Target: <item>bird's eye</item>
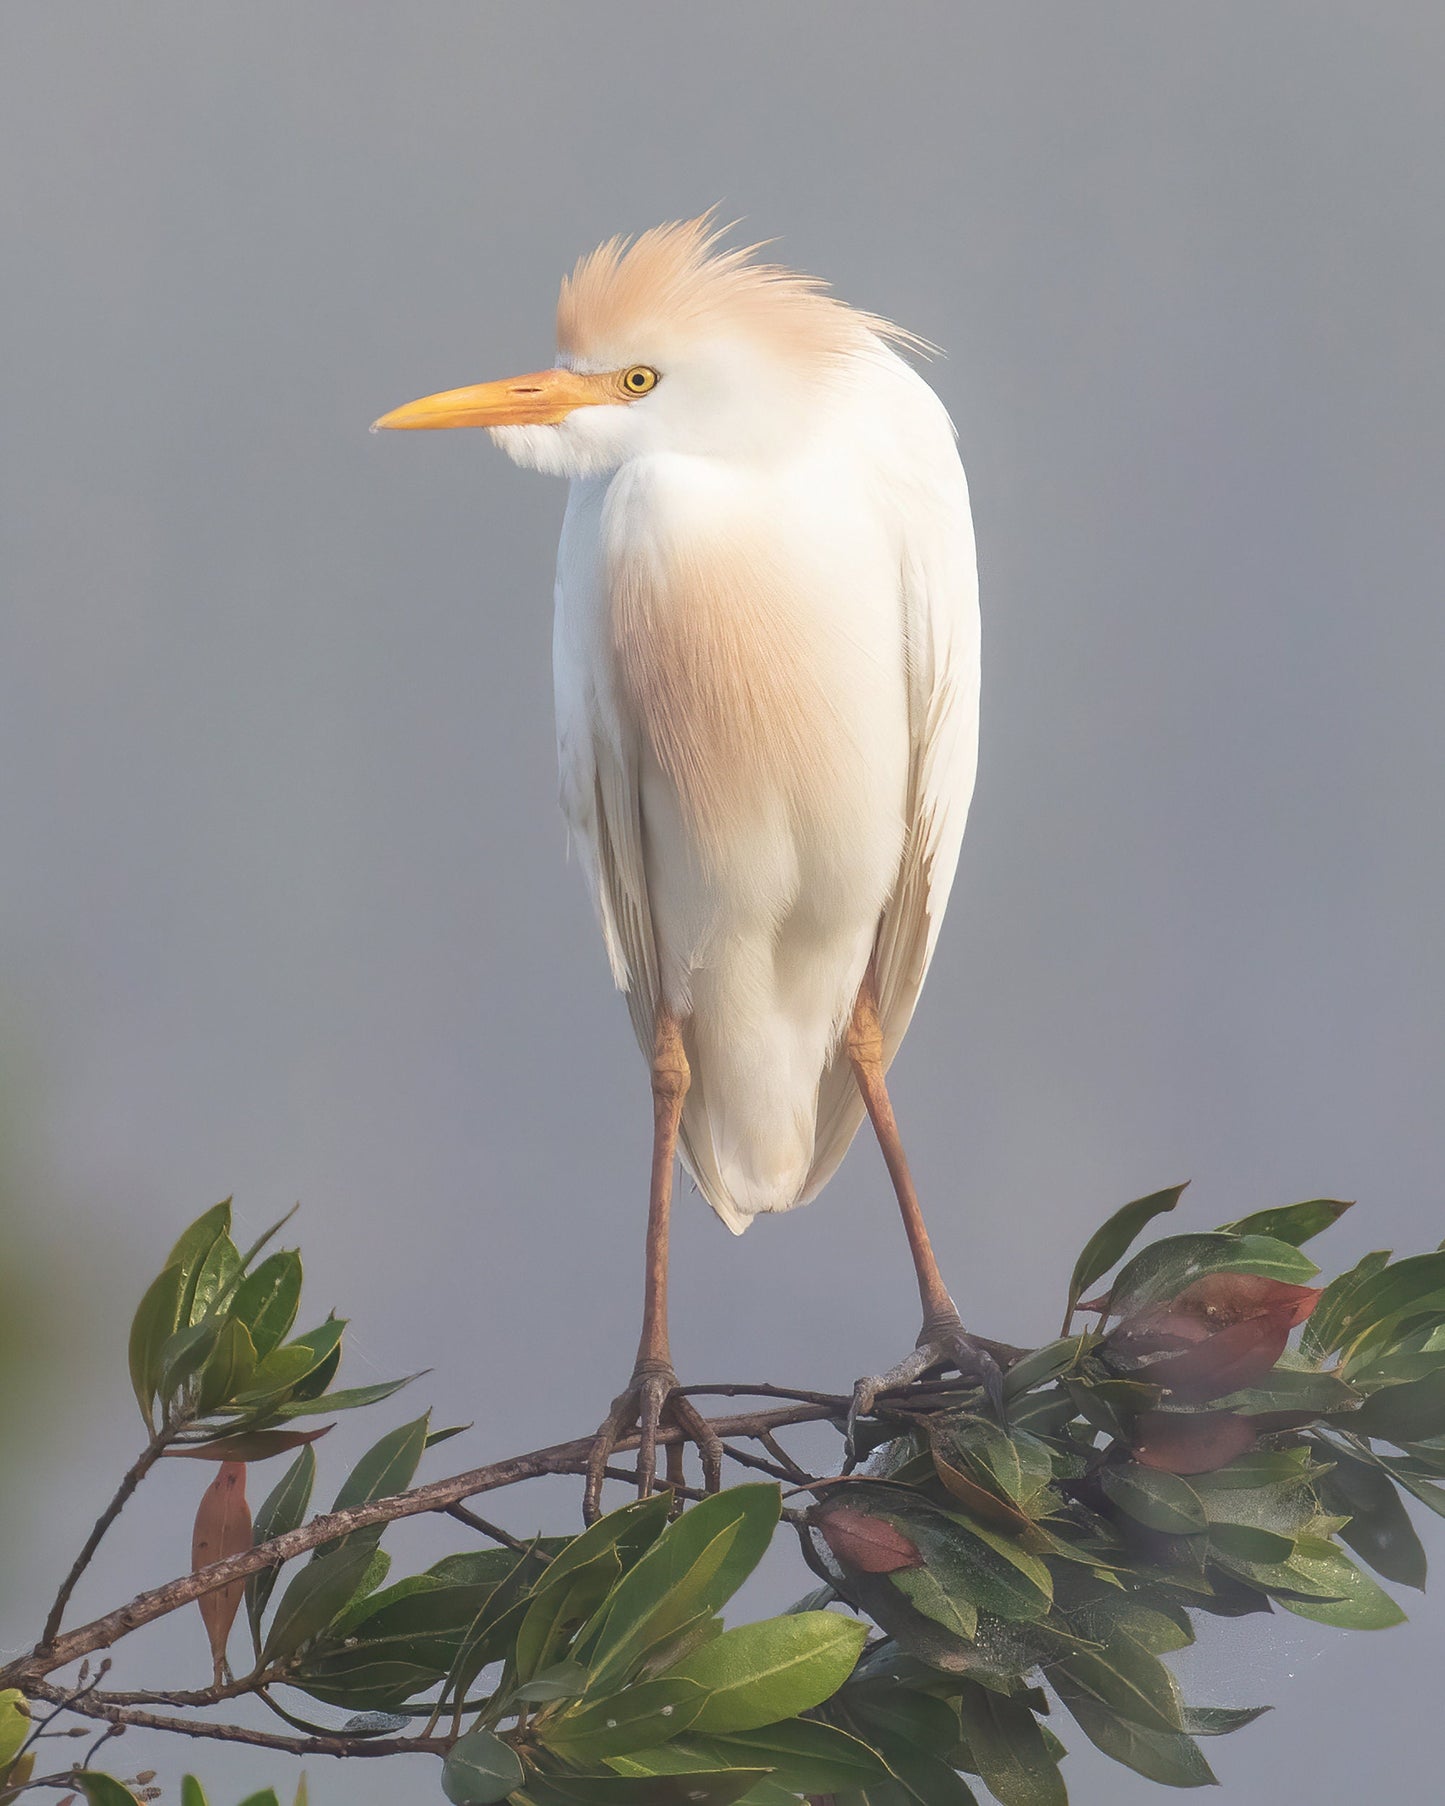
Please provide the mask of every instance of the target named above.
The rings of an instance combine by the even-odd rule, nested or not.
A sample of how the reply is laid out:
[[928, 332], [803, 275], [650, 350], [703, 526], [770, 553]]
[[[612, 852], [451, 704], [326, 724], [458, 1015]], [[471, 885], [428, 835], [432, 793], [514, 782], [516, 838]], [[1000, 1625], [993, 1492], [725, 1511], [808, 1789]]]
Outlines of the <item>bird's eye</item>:
[[622, 381], [623, 387], [630, 395], [639, 396], [646, 394], [655, 387], [660, 377], [656, 370], [646, 366], [636, 366], [629, 369], [623, 374]]

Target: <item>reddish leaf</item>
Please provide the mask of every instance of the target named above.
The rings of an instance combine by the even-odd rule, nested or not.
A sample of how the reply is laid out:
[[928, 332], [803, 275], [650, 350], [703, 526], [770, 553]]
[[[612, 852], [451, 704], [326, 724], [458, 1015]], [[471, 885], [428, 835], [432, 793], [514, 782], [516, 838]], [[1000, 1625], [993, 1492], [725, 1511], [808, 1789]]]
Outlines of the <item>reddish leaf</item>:
[[1182, 1475], [1215, 1471], [1247, 1451], [1256, 1441], [1256, 1431], [1246, 1418], [1223, 1412], [1192, 1414], [1152, 1411], [1141, 1414], [1135, 1426], [1133, 1453], [1142, 1465]]
[[[253, 1547], [252, 1522], [245, 1494], [246, 1468], [244, 1463], [227, 1461], [202, 1496], [195, 1520], [192, 1547], [192, 1571]], [[207, 1632], [212, 1654], [215, 1684], [221, 1684], [227, 1640], [244, 1595], [245, 1581], [241, 1580], [204, 1595], [197, 1601]]]
[[166, 1452], [170, 1457], [244, 1463], [263, 1460], [315, 1441], [329, 1432], [333, 1425], [328, 1424], [312, 1430], [264, 1430], [241, 1433], [196, 1446], [171, 1448]]
[[1272, 1370], [1285, 1349], [1291, 1329], [1310, 1315], [1319, 1297], [1319, 1291], [1249, 1274], [1222, 1273], [1206, 1276], [1169, 1301], [1121, 1322], [1107, 1340], [1107, 1348], [1115, 1355], [1135, 1358], [1157, 1356], [1131, 1368], [1131, 1376], [1164, 1386], [1179, 1397], [1202, 1401], [1250, 1386]]
[[814, 1519], [815, 1525], [833, 1553], [842, 1563], [858, 1572], [884, 1574], [923, 1566], [923, 1557], [917, 1546], [903, 1533], [886, 1521], [850, 1507], [838, 1506], [829, 1509]]

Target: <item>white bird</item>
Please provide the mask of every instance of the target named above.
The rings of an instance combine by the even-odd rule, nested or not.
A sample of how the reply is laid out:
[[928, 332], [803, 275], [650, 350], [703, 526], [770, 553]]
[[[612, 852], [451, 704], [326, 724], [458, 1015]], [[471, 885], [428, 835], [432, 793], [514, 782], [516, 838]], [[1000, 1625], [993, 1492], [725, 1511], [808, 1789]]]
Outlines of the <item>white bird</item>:
[[700, 1446], [712, 1485], [721, 1451], [694, 1407], [677, 1392], [667, 1325], [668, 1226], [675, 1150], [720, 1219], [739, 1235], [756, 1216], [809, 1202], [837, 1169], [867, 1109], [889, 1166], [917, 1271], [924, 1318], [916, 1352], [886, 1375], [859, 1383], [854, 1405], [941, 1364], [989, 1377], [988, 1346], [966, 1335], [931, 1250], [883, 1079], [919, 998], [948, 898], [976, 776], [979, 672], [977, 584], [968, 491], [951, 424], [939, 399], [899, 353], [921, 342], [832, 296], [819, 281], [719, 246], [721, 234], [709, 215], [602, 244], [561, 284], [554, 369], [427, 397], [382, 417], [378, 428], [482, 426], [515, 462], [571, 480], [557, 563], [554, 665], [561, 804], [583, 858], [612, 969], [651, 1067], [655, 1117], [643, 1330], [634, 1375], [597, 1436], [588, 1488], [592, 1515], [610, 1451], [636, 1430], [640, 1489], [652, 1488], [658, 1427], [668, 1421]]

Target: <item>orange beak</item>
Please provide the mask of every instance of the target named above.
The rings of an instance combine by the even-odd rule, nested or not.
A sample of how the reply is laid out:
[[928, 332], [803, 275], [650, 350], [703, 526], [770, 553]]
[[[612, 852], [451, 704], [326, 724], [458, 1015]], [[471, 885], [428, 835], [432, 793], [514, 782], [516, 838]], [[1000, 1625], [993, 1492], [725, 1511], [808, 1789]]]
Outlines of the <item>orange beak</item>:
[[611, 376], [579, 374], [559, 367], [499, 381], [464, 387], [427, 396], [385, 414], [373, 424], [372, 429], [426, 430], [459, 427], [495, 427], [515, 425], [556, 425], [579, 407], [623, 401]]

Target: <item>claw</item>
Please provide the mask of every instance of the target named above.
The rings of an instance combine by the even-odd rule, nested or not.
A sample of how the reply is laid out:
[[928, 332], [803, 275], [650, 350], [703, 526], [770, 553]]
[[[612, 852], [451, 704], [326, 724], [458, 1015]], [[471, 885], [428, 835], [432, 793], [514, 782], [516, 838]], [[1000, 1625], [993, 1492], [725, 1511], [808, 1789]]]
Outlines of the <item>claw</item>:
[[859, 1421], [873, 1415], [880, 1394], [906, 1387], [931, 1373], [953, 1369], [984, 1392], [996, 1416], [1004, 1416], [1003, 1372], [990, 1349], [967, 1333], [958, 1319], [927, 1323], [914, 1350], [885, 1374], [861, 1378], [855, 1386], [846, 1424], [846, 1452], [851, 1465], [859, 1459], [855, 1432]]
[[[638, 1368], [628, 1388], [615, 1399], [594, 1440], [588, 1462], [583, 1514], [588, 1525], [601, 1516], [601, 1491], [608, 1464], [619, 1444], [636, 1432], [638, 1437], [637, 1488], [639, 1498], [649, 1497], [656, 1488], [656, 1457], [658, 1432], [665, 1424], [680, 1431], [682, 1439], [698, 1446], [703, 1468], [705, 1489], [712, 1493], [720, 1488], [723, 1452], [721, 1441], [691, 1401], [679, 1393], [677, 1377], [670, 1366]], [[675, 1485], [682, 1480], [682, 1441], [667, 1444], [666, 1465], [668, 1482]]]

